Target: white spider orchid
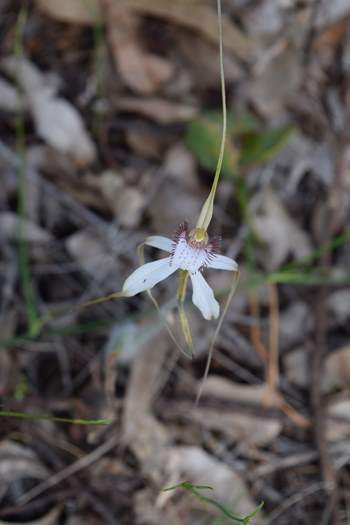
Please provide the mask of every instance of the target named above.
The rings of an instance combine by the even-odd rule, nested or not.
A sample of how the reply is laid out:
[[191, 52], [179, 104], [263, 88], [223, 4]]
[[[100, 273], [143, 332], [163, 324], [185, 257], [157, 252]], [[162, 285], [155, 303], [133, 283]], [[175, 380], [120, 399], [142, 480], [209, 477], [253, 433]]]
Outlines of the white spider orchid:
[[193, 356], [194, 350], [190, 326], [184, 308], [188, 276], [192, 282], [193, 293], [191, 298], [194, 304], [201, 312], [204, 318], [208, 320], [218, 318], [220, 314], [220, 308], [213, 291], [203, 277], [202, 273], [205, 268], [219, 269], [234, 272], [232, 284], [219, 320], [209, 346], [206, 366], [201, 385], [196, 398], [197, 406], [208, 374], [216, 340], [226, 314], [238, 284], [239, 276], [238, 265], [233, 259], [219, 254], [219, 242], [218, 238], [209, 239], [207, 231], [213, 215], [215, 197], [220, 177], [224, 156], [227, 121], [226, 101], [223, 56], [223, 48], [221, 0], [217, 0], [219, 31], [220, 71], [223, 116], [222, 135], [218, 160], [210, 192], [202, 208], [195, 228], [189, 231], [186, 222], [181, 225], [172, 240], [162, 236], [149, 236], [141, 246], [146, 245], [168, 252], [169, 256], [140, 266], [125, 281], [122, 290], [87, 302], [83, 306], [100, 303], [107, 300], [133, 296], [147, 290], [155, 306], [162, 316], [162, 313], [157, 302], [152, 295], [151, 288], [175, 272], [179, 270], [179, 284], [177, 293], [179, 321], [186, 344], [184, 349], [178, 342], [164, 316], [165, 326], [171, 338], [178, 348], [187, 355]]
[[122, 291], [124, 297], [130, 297], [149, 289], [172, 274], [177, 270], [182, 270], [189, 273], [193, 289], [192, 300], [194, 305], [198, 307], [205, 319], [209, 320], [219, 318], [219, 304], [215, 298], [213, 291], [204, 278], [202, 273], [205, 268], [238, 271], [238, 265], [234, 260], [218, 253], [220, 245], [219, 238], [209, 239], [208, 235], [203, 228], [195, 228], [189, 232], [187, 223], [185, 222], [179, 226], [173, 239], [160, 236], [149, 236], [143, 244], [171, 253], [168, 257], [144, 264], [135, 270], [126, 280], [123, 286]]

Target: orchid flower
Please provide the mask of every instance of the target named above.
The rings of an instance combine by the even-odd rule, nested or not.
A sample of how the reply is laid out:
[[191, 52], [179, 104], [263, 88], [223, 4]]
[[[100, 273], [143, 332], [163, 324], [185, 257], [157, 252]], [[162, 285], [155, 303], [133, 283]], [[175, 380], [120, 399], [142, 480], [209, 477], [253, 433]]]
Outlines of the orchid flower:
[[[131, 297], [145, 290], [149, 291], [155, 285], [165, 279], [176, 271], [180, 269], [180, 278], [178, 292], [179, 313], [181, 325], [188, 346], [192, 347], [192, 340], [188, 323], [183, 307], [188, 277], [190, 277], [192, 284], [192, 302], [201, 312], [204, 318], [208, 320], [219, 318], [220, 308], [213, 291], [208, 284], [202, 274], [205, 268], [222, 269], [238, 273], [238, 265], [234, 260], [218, 253], [220, 244], [217, 238], [209, 239], [207, 231], [213, 215], [214, 201], [223, 163], [227, 123], [226, 99], [223, 60], [223, 47], [221, 1], [217, 0], [220, 60], [220, 70], [223, 119], [222, 133], [219, 156], [211, 189], [207, 198], [203, 205], [195, 228], [190, 231], [186, 222], [182, 223], [178, 229], [173, 240], [160, 236], [152, 236], [147, 238], [143, 244], [167, 251], [170, 255], [162, 259], [144, 264], [134, 271], [125, 281], [120, 296]], [[219, 324], [219, 329], [236, 285], [234, 283]], [[153, 303], [157, 304], [150, 293]]]
[[204, 318], [208, 320], [219, 318], [220, 308], [213, 291], [203, 276], [203, 270], [207, 268], [234, 271], [238, 271], [238, 265], [233, 259], [219, 254], [220, 244], [220, 239], [216, 237], [210, 240], [208, 235], [203, 228], [195, 228], [189, 231], [187, 223], [183, 222], [178, 228], [173, 239], [161, 236], [149, 236], [143, 244], [168, 252], [170, 256], [144, 264], [135, 270], [126, 280], [122, 289], [123, 297], [131, 297], [143, 291], [148, 290], [174, 273], [178, 270], [182, 270], [188, 273], [192, 283], [192, 302], [201, 312]]
[[[220, 307], [211, 288], [203, 276], [203, 270], [207, 268], [224, 270], [233, 272], [232, 285], [209, 347], [207, 363], [196, 401], [197, 405], [201, 394], [203, 385], [207, 377], [217, 336], [220, 330], [226, 313], [238, 283], [239, 276], [238, 265], [233, 259], [219, 254], [220, 243], [218, 237], [210, 239], [207, 233], [213, 214], [215, 197], [223, 163], [227, 123], [227, 116], [223, 58], [223, 46], [221, 0], [217, 0], [220, 60], [220, 72], [223, 118], [222, 133], [219, 156], [210, 192], [202, 208], [195, 228], [189, 231], [186, 221], [180, 225], [173, 239], [156, 235], [148, 237], [141, 245], [140, 256], [142, 264], [125, 281], [121, 291], [115, 292], [107, 296], [90, 301], [84, 305], [96, 304], [111, 299], [134, 296], [143, 291], [147, 291], [157, 310], [162, 314], [158, 304], [150, 290], [157, 284], [177, 271], [179, 272], [179, 285], [177, 294], [179, 318], [186, 344], [191, 356], [193, 355], [193, 346], [190, 325], [186, 316], [184, 306], [188, 277], [192, 283], [192, 302], [201, 312], [206, 320], [217, 319], [220, 314]], [[144, 244], [170, 253], [167, 257], [143, 264], [143, 248]], [[179, 344], [165, 318], [166, 327], [171, 338], [179, 349], [187, 353]]]

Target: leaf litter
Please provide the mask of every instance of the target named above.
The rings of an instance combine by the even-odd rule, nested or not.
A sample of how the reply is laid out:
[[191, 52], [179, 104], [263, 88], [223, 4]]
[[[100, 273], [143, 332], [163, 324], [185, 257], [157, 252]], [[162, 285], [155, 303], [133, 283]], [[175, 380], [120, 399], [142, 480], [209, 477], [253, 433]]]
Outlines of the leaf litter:
[[[211, 233], [223, 236], [222, 252], [238, 260], [242, 273], [241, 287], [220, 332], [210, 374], [197, 410], [193, 409], [212, 329], [185, 302], [198, 352], [191, 362], [179, 354], [162, 327], [162, 321], [144, 297], [107, 302], [80, 310], [78, 304], [116, 291], [137, 264], [136, 247], [150, 233], [171, 236], [179, 223], [186, 218], [193, 226], [211, 181], [219, 149], [221, 124], [215, 3], [183, 0], [64, 1], [38, 0], [30, 2], [22, 37], [23, 56], [15, 58], [16, 18], [23, 5], [17, 0], [1, 5], [0, 118], [0, 218], [1, 412], [26, 413], [26, 419], [1, 418], [0, 468], [4, 469], [0, 491], [0, 521], [16, 523], [39, 523], [204, 524], [220, 519], [218, 510], [184, 492], [163, 492], [162, 488], [184, 482], [212, 486], [216, 501], [235, 514], [250, 514], [263, 499], [265, 508], [250, 521], [261, 524], [278, 515], [278, 524], [324, 523], [331, 508], [333, 523], [348, 519], [347, 479], [349, 424], [349, 273], [348, 124], [349, 115], [348, 46], [348, 3], [341, 0], [319, 7], [311, 1], [222, 2], [229, 119], [224, 175], [215, 206]], [[156, 292], [164, 318], [177, 334], [173, 282], [164, 281]], [[111, 424], [97, 427], [30, 420], [31, 414], [79, 420], [112, 420]], [[18, 207], [17, 172], [22, 165], [27, 187], [24, 213]], [[26, 332], [29, 304], [34, 304], [41, 327], [35, 337]], [[215, 275], [211, 281], [221, 302], [227, 293], [228, 280]], [[34, 301], [28, 303], [19, 275], [29, 272]], [[35, 485], [41, 487], [38, 496], [21, 507], [20, 501]], [[272, 304], [268, 283], [274, 283], [279, 302]], [[323, 489], [334, 471], [334, 493]], [[19, 255], [24, 244], [27, 254], [24, 270]], [[23, 121], [24, 137], [19, 137], [18, 118]], [[321, 370], [314, 359], [321, 351]], [[312, 486], [322, 487], [320, 493], [309, 491]]]

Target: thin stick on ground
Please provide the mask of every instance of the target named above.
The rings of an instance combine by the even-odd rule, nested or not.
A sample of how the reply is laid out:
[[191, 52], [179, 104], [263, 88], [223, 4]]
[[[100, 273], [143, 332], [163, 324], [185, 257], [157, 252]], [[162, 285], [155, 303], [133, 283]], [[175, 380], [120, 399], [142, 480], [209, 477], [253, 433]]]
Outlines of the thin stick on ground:
[[265, 399], [265, 403], [271, 404], [277, 393], [278, 387], [279, 366], [278, 363], [279, 339], [279, 307], [278, 290], [276, 285], [268, 285], [268, 291], [270, 308], [269, 323], [269, 348], [268, 365], [266, 381], [267, 387]]

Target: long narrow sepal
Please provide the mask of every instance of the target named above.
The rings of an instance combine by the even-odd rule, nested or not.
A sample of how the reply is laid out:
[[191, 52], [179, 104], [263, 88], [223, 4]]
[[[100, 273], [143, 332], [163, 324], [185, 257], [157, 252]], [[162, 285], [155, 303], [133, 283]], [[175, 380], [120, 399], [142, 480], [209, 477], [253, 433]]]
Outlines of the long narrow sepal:
[[206, 266], [207, 268], [224, 270], [229, 271], [238, 271], [238, 264], [232, 259], [226, 256], [217, 254], [215, 256], [210, 259]]
[[153, 235], [146, 238], [146, 239], [143, 244], [171, 253], [173, 248], [173, 240], [166, 237], [157, 235]]
[[190, 327], [184, 306], [185, 299], [188, 279], [188, 271], [179, 270], [179, 284], [177, 293], [178, 305], [178, 309], [180, 324], [182, 332], [186, 345], [186, 349], [188, 349], [189, 357], [193, 359], [194, 352], [194, 348], [192, 335]]
[[89, 306], [97, 304], [114, 299], [129, 297], [122, 291], [117, 291], [119, 292], [114, 292], [108, 295], [104, 296], [88, 301], [77, 306], [78, 310], [80, 308], [84, 308]]
[[218, 318], [220, 313], [220, 308], [219, 304], [215, 298], [214, 293], [212, 289], [207, 282], [200, 271], [199, 271], [194, 274], [190, 274], [191, 279], [192, 283], [193, 292], [192, 299], [193, 304], [199, 309], [203, 316], [207, 320], [213, 320]]
[[146, 263], [137, 268], [126, 280], [121, 291], [125, 294], [125, 297], [131, 297], [139, 293], [150, 289], [158, 283], [166, 278], [176, 271], [176, 266], [170, 264], [171, 260], [169, 255], [168, 257], [154, 261]]

